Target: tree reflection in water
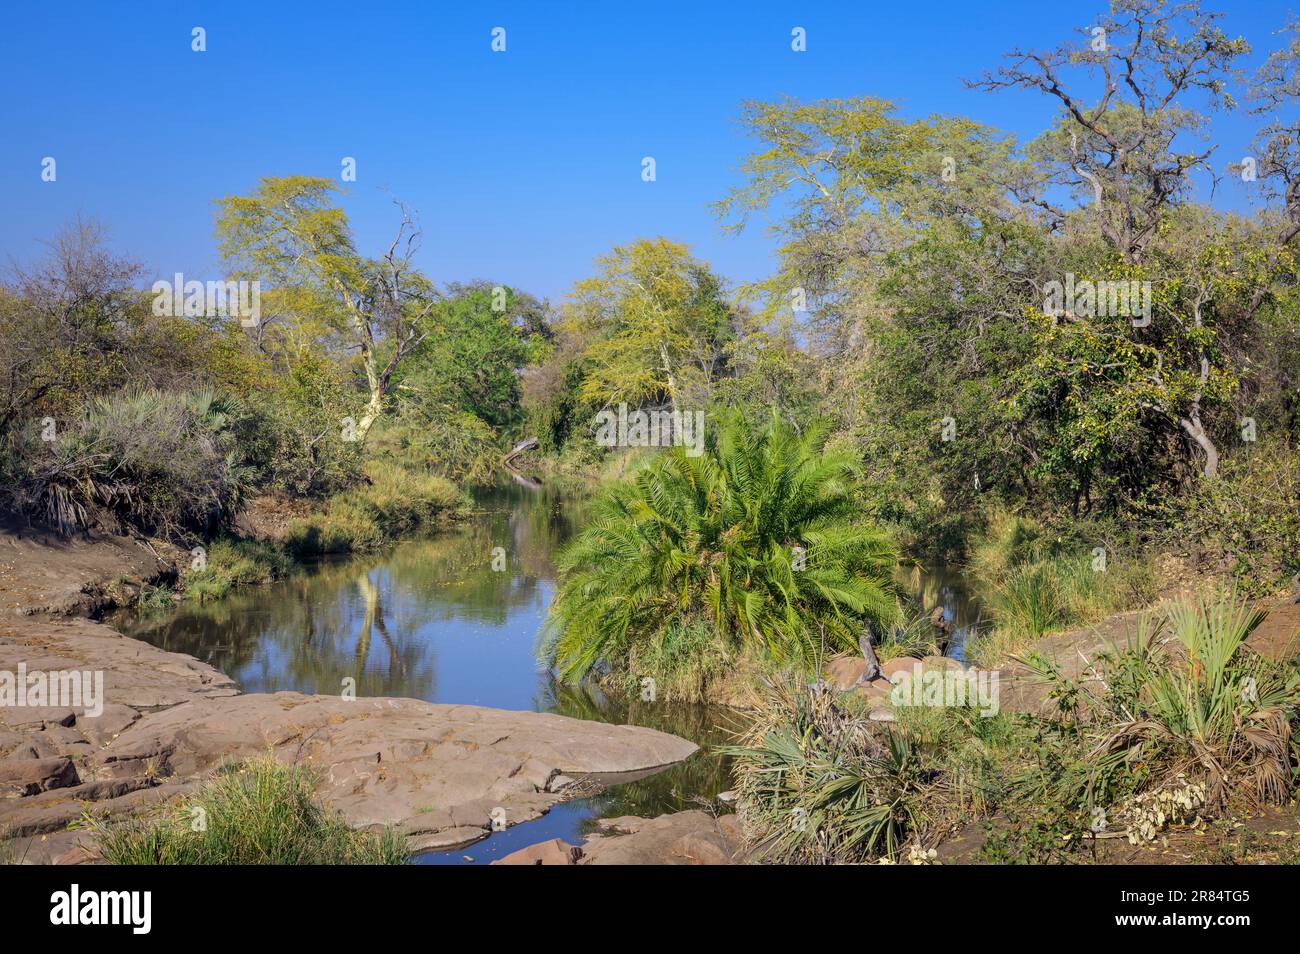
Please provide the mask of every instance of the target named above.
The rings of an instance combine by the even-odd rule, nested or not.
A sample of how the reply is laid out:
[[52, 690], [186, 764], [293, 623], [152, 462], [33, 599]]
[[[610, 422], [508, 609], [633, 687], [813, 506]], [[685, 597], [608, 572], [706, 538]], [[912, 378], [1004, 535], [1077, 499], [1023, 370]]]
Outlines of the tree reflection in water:
[[[584, 719], [643, 725], [678, 734], [705, 746], [728, 742], [730, 718], [706, 707], [616, 701], [586, 687], [560, 686], [535, 660], [536, 639], [554, 588], [554, 554], [582, 524], [583, 505], [544, 489], [534, 491], [513, 484], [479, 494], [476, 514], [455, 530], [431, 538], [406, 541], [385, 554], [321, 562], [271, 586], [239, 589], [225, 599], [201, 606], [187, 605], [163, 617], [118, 617], [115, 625], [164, 649], [189, 653], [231, 675], [245, 691], [294, 690], [338, 695], [351, 677], [358, 697], [391, 696], [552, 712]], [[724, 764], [708, 751], [653, 777], [619, 786], [589, 801], [592, 815], [656, 812], [690, 807], [730, 786]], [[506, 550], [505, 571], [492, 570], [493, 548]]]

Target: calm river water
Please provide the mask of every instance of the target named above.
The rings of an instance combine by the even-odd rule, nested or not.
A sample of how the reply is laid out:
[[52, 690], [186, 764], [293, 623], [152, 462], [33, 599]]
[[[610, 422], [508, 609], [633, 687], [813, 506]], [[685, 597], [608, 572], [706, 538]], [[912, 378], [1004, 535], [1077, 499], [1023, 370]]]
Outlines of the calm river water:
[[[616, 703], [592, 691], [560, 685], [536, 661], [536, 643], [555, 587], [554, 553], [582, 524], [582, 503], [512, 484], [479, 495], [480, 512], [455, 530], [432, 538], [406, 541], [385, 554], [321, 563], [271, 586], [241, 588], [224, 599], [201, 607], [188, 605], [164, 616], [116, 618], [118, 628], [164, 649], [191, 654], [229, 675], [246, 692], [341, 693], [345, 677], [355, 679], [357, 697], [391, 696], [519, 710], [535, 710], [594, 720], [650, 726], [693, 740], [703, 748], [689, 760], [652, 777], [612, 788], [600, 795], [557, 805], [543, 818], [509, 828], [463, 850], [428, 853], [415, 859], [424, 863], [485, 863], [512, 851], [556, 836], [577, 843], [600, 817], [659, 814], [693, 807], [731, 786], [724, 762], [710, 747], [730, 741], [735, 714], [706, 707]], [[496, 546], [505, 552], [504, 570], [491, 568]]]
[[[728, 709], [616, 702], [593, 691], [559, 685], [537, 661], [536, 644], [555, 586], [554, 554], [583, 524], [583, 503], [512, 484], [479, 495], [480, 512], [455, 530], [432, 538], [406, 541], [387, 553], [320, 563], [271, 586], [242, 588], [221, 601], [202, 606], [186, 605], [163, 616], [117, 618], [120, 629], [162, 648], [194, 655], [232, 677], [244, 691], [339, 694], [346, 678], [354, 678], [358, 697], [392, 696], [519, 710], [532, 710], [603, 721], [644, 725], [676, 734], [702, 745], [694, 757], [653, 777], [610, 788], [598, 796], [557, 805], [543, 818], [511, 827], [465, 849], [419, 855], [416, 862], [438, 864], [487, 863], [509, 852], [556, 836], [577, 843], [598, 818], [628, 814], [646, 816], [698, 806], [731, 786], [725, 762], [712, 748], [730, 741], [738, 717]], [[937, 605], [958, 625], [950, 653], [960, 658], [973, 613], [958, 578], [941, 570], [914, 569], [901, 574], [900, 583], [927, 610]], [[504, 569], [491, 568], [496, 547], [505, 553]]]

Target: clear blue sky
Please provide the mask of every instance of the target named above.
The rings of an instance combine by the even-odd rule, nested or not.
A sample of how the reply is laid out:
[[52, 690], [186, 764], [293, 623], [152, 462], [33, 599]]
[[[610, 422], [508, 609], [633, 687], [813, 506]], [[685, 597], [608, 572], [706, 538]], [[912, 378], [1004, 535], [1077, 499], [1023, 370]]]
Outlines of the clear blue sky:
[[[881, 96], [897, 100], [909, 115], [956, 112], [1026, 137], [1051, 120], [1051, 105], [1032, 94], [965, 91], [960, 81], [992, 65], [1013, 44], [1047, 47], [1093, 21], [1103, 5], [1093, 2], [739, 3], [558, 3], [314, 2], [5, 2], [0, 22], [0, 258], [28, 260], [42, 239], [79, 214], [105, 221], [117, 247], [144, 262], [151, 274], [217, 277], [211, 202], [221, 195], [250, 191], [261, 175], [311, 174], [338, 178], [342, 156], [356, 157], [359, 175], [345, 199], [362, 251], [378, 253], [395, 225], [385, 187], [419, 210], [426, 234], [419, 264], [437, 281], [489, 278], [557, 299], [613, 244], [656, 233], [683, 240], [733, 281], [759, 277], [771, 267], [772, 244], [760, 228], [735, 239], [722, 234], [706, 206], [726, 193], [747, 145], [734, 122], [742, 98]], [[1258, 51], [1270, 49], [1295, 2], [1209, 0]], [[1216, 124], [1219, 166], [1244, 155], [1250, 135], [1241, 121]], [[57, 183], [39, 179], [44, 155], [58, 159]], [[641, 181], [641, 157], [655, 156], [659, 181]], [[808, 52], [790, 51], [794, 26], [807, 28]], [[491, 53], [491, 29], [507, 29], [507, 52]], [[190, 51], [195, 25], [207, 29], [207, 53]], [[1240, 185], [1228, 182], [1222, 203], [1241, 204]]]

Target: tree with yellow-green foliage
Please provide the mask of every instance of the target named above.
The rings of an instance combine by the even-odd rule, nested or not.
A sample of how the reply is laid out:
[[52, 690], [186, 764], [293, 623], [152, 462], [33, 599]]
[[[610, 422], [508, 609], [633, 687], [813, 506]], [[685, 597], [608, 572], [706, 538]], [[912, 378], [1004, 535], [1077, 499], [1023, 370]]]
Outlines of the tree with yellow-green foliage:
[[342, 340], [343, 347], [356, 350], [366, 384], [366, 402], [356, 420], [357, 439], [363, 441], [376, 419], [383, 413], [394, 375], [403, 359], [418, 347], [428, 333], [422, 321], [438, 298], [432, 284], [410, 264], [420, 242], [421, 230], [410, 212], [398, 202], [402, 220], [388, 249], [377, 258], [364, 258], [356, 249], [345, 212], [334, 203], [336, 187], [329, 179], [303, 176], [265, 177], [251, 195], [219, 199], [216, 223], [221, 250], [233, 277], [261, 281], [279, 295], [278, 305], [290, 314], [304, 310]]

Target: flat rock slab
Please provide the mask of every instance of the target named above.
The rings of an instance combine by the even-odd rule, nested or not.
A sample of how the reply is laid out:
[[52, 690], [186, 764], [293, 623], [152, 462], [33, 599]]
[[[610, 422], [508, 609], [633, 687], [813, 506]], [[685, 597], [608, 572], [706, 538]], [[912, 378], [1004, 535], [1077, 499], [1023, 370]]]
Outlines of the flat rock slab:
[[355, 825], [400, 824], [408, 834], [468, 826], [491, 827], [496, 808], [506, 825], [536, 817], [562, 797], [545, 789], [554, 775], [615, 777], [654, 770], [680, 761], [697, 751], [694, 743], [651, 729], [578, 720], [556, 715], [438, 704], [406, 699], [354, 700], [283, 692], [201, 699], [140, 718], [96, 755], [96, 762], [110, 774], [137, 774], [149, 766], [165, 775], [186, 777], [205, 773], [226, 760], [273, 753], [277, 759], [316, 766], [323, 773], [318, 793], [325, 804], [339, 810]]
[[[107, 732], [110, 723], [115, 731], [134, 718], [127, 710], [146, 710], [176, 705], [198, 697], [235, 695], [238, 691], [233, 681], [212, 667], [188, 655], [169, 652], [121, 634], [107, 626], [89, 620], [36, 617], [24, 619], [0, 616], [0, 670], [17, 672], [20, 662], [30, 672], [79, 671], [103, 674], [105, 717], [101, 732]], [[66, 719], [69, 712], [84, 717], [84, 707], [62, 711], [58, 716], [24, 707], [0, 707], [0, 724], [14, 725], [19, 720], [31, 722], [35, 713], [43, 719]]]

